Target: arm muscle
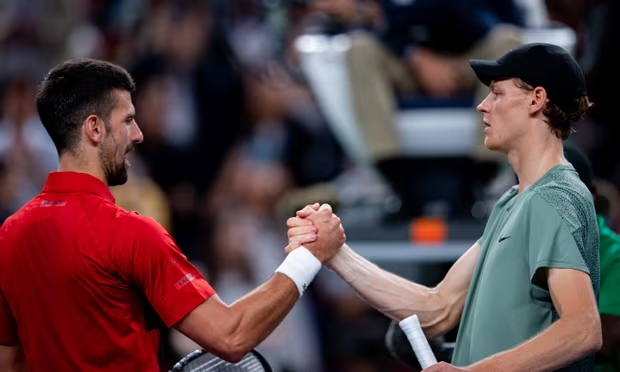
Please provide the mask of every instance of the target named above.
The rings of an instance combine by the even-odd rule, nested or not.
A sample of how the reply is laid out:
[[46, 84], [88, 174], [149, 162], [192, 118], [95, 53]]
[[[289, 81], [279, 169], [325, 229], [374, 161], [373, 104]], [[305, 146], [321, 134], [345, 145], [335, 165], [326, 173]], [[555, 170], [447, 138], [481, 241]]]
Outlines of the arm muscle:
[[271, 279], [250, 293], [229, 306], [222, 302], [217, 295], [210, 297], [175, 325], [178, 330], [207, 350], [229, 361], [235, 361], [240, 359], [269, 335], [285, 317], [295, 304], [299, 296], [297, 288], [291, 279], [281, 274], [275, 274]]
[[415, 283], [383, 270], [360, 256], [346, 245], [341, 250], [329, 263], [330, 267], [344, 280], [351, 285], [358, 295], [370, 305], [394, 320], [399, 321], [414, 314], [418, 316], [428, 338], [436, 337], [452, 329], [459, 321], [464, 305], [468, 290], [480, 252], [480, 245], [476, 243], [453, 265], [442, 282], [434, 288], [429, 288]]

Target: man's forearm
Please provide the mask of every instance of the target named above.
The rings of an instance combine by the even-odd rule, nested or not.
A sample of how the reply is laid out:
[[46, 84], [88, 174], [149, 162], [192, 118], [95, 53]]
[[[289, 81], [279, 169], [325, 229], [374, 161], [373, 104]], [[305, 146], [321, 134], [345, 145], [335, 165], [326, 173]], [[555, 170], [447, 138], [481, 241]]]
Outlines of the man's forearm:
[[475, 371], [501, 371], [506, 372], [515, 371], [553, 371], [569, 364], [590, 354], [594, 354], [600, 347], [600, 331], [595, 328], [600, 327], [595, 320], [582, 321], [578, 318], [561, 318], [540, 334], [528, 341], [508, 351], [494, 355], [469, 367], [468, 370]]
[[248, 350], [262, 342], [279, 325], [295, 304], [299, 298], [299, 294], [296, 286], [291, 279], [284, 275], [280, 274], [276, 274], [271, 279], [248, 294], [230, 305], [231, 310], [236, 314], [240, 314], [237, 318], [234, 331], [234, 337], [242, 350]]
[[327, 266], [334, 271], [355, 290], [358, 295], [371, 306], [394, 320], [399, 321], [416, 313], [428, 338], [433, 338], [445, 333], [453, 322], [449, 321], [450, 313], [450, 307], [447, 302], [442, 299], [437, 290], [414, 283], [384, 270], [360, 256], [345, 244]]
[[223, 302], [217, 295], [213, 295], [193, 310], [176, 324], [176, 328], [199, 345], [229, 362], [237, 362], [247, 353], [263, 341], [277, 326], [289, 312], [298, 300], [300, 292], [296, 283], [289, 277], [280, 273], [275, 273], [268, 281], [240, 299], [229, 305]]

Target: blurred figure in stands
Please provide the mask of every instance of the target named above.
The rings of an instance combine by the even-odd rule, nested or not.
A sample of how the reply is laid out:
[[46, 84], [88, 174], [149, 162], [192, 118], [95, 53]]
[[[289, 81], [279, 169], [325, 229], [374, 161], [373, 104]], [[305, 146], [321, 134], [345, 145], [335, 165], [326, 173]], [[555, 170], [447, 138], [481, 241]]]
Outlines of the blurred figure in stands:
[[13, 201], [15, 198], [15, 182], [13, 182], [14, 178], [10, 173], [8, 169], [4, 160], [0, 160], [0, 225], [15, 211], [12, 207]]
[[49, 172], [56, 170], [58, 166], [57, 153], [53, 143], [39, 120], [34, 101], [35, 89], [34, 83], [31, 79], [24, 77], [15, 77], [10, 80], [2, 98], [2, 117], [0, 121], [0, 155], [4, 160], [9, 173], [16, 184], [15, 193], [10, 209], [16, 210], [40, 192]]
[[586, 77], [589, 95], [595, 104], [588, 115], [592, 125], [581, 127], [576, 138], [579, 145], [591, 159], [594, 172], [597, 177], [611, 181], [616, 188], [620, 188], [620, 153], [617, 149], [617, 139], [620, 135], [620, 128], [617, 124], [617, 88], [620, 84], [620, 71], [617, 67], [620, 62], [617, 51], [620, 40], [620, 4], [613, 0], [545, 0], [549, 15], [553, 21], [573, 28], [577, 34], [577, 56]]
[[[450, 181], [424, 185], [426, 172], [429, 177], [437, 171], [418, 167], [402, 150], [394, 122], [397, 98], [415, 94], [423, 94], [438, 99], [445, 99], [476, 95], [471, 104], [483, 101], [488, 89], [478, 82], [468, 63], [470, 58], [495, 59], [522, 43], [521, 27], [524, 23], [521, 10], [513, 0], [420, 0], [414, 1], [376, 0], [313, 0], [312, 3], [318, 11], [329, 16], [331, 21], [329, 29], [338, 32], [348, 31], [351, 37], [351, 46], [347, 58], [356, 117], [371, 159], [402, 200], [404, 215], [409, 216], [423, 215], [423, 203], [435, 193], [441, 191], [442, 196], [457, 203], [465, 186], [459, 184], [461, 177], [450, 177]], [[484, 147], [481, 119], [480, 141], [474, 155], [480, 159], [498, 159], [497, 155]]]
[[[291, 171], [287, 166], [287, 152], [291, 127], [287, 119], [291, 109], [290, 91], [283, 87], [276, 87], [270, 78], [251, 76], [248, 80], [248, 110], [252, 127], [250, 133], [239, 141], [224, 163], [220, 175], [210, 193], [206, 213], [213, 216], [209, 243], [210, 249], [205, 251], [204, 264], [206, 275], [224, 301], [236, 298], [237, 294], [270, 276], [274, 265], [282, 259], [282, 250], [272, 248], [271, 244], [281, 245], [287, 243], [281, 221], [276, 220], [276, 206], [283, 194], [292, 187], [294, 178]], [[277, 372], [322, 371], [318, 332], [312, 315], [313, 299], [307, 295], [300, 301], [283, 322], [259, 347]], [[171, 333], [171, 342], [174, 350], [181, 355], [194, 349], [196, 345], [175, 331]]]
[[139, 154], [134, 153], [129, 155], [131, 166], [128, 170], [129, 175], [128, 180], [124, 185], [111, 188], [111, 191], [116, 200], [117, 205], [124, 209], [128, 210], [135, 211], [142, 215], [151, 217], [161, 224], [167, 231], [171, 232], [171, 222], [169, 204], [166, 195], [156, 183], [150, 177], [143, 161]]
[[[215, 17], [209, 2], [181, 0], [170, 2], [159, 2], [149, 10], [149, 17], [140, 30], [138, 40], [141, 54], [134, 65], [133, 75], [142, 92], [137, 92], [148, 108], [159, 112], [160, 116], [144, 113], [152, 123], [153, 135], [157, 138], [140, 150], [153, 178], [169, 197], [172, 229], [180, 247], [190, 259], [198, 259], [202, 254], [207, 216], [203, 212], [205, 200], [218, 176], [224, 161], [244, 131], [244, 88], [240, 69], [222, 28], [224, 21]], [[152, 102], [160, 102], [160, 107], [153, 106]]]

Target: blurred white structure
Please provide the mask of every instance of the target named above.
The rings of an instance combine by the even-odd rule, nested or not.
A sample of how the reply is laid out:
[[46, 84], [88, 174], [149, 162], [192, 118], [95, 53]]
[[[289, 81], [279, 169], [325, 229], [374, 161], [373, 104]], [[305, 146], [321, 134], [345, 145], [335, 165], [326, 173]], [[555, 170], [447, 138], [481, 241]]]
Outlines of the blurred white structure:
[[[333, 36], [309, 34], [297, 38], [295, 46], [300, 56], [301, 66], [310, 85], [335, 134], [350, 157], [358, 164], [368, 168], [368, 156], [356, 120], [351, 94], [345, 57], [350, 45], [349, 37], [345, 34]], [[403, 147], [408, 155], [417, 157], [436, 156], [467, 156], [472, 153], [481, 127], [480, 116], [471, 103], [459, 102], [452, 106], [449, 100], [443, 105], [425, 108], [423, 104], [399, 110], [396, 116], [396, 125], [399, 132]], [[572, 53], [576, 42], [576, 36], [570, 28], [551, 28], [533, 27], [523, 30], [524, 42], [546, 42], [560, 45]], [[545, 17], [539, 14], [535, 17]]]

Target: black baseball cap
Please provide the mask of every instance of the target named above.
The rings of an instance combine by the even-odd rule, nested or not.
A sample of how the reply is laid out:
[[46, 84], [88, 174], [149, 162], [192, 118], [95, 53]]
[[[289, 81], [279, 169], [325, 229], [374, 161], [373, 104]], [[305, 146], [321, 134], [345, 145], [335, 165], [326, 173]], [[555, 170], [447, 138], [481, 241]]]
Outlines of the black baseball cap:
[[519, 78], [533, 87], [542, 87], [547, 91], [548, 99], [569, 115], [579, 109], [575, 99], [587, 95], [585, 78], [577, 61], [563, 48], [554, 44], [542, 43], [529, 43], [516, 48], [510, 51], [496, 61], [488, 60], [470, 60], [470, 64], [480, 81], [488, 86], [492, 81], [507, 78]]

